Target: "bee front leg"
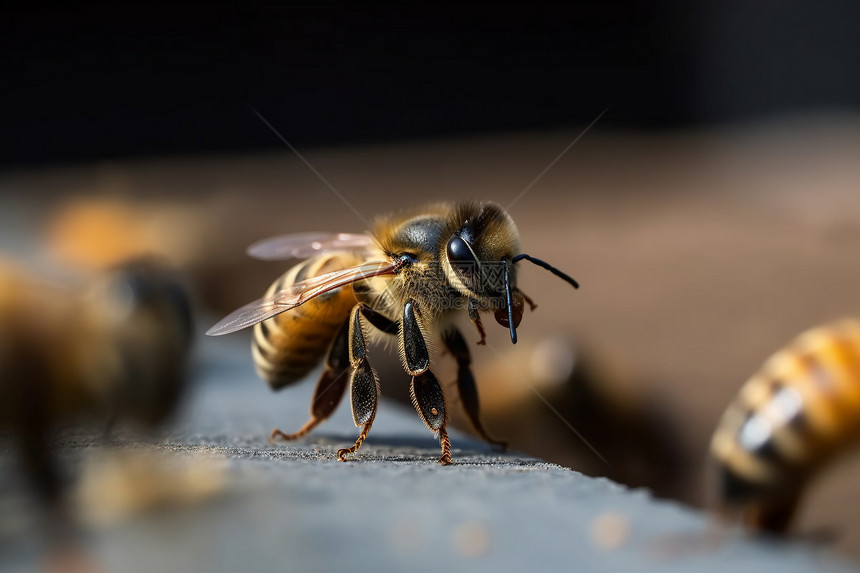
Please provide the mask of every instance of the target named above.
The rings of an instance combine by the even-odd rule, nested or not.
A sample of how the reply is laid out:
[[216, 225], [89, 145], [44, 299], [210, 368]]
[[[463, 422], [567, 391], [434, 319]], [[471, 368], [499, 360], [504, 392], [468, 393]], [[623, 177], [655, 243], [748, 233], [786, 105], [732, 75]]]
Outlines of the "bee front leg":
[[458, 368], [457, 383], [464, 409], [477, 433], [488, 443], [499, 446], [503, 450], [507, 449], [507, 442], [494, 439], [485, 430], [479, 416], [479, 402], [477, 389], [474, 377], [471, 370], [471, 356], [465, 340], [459, 329], [453, 328], [444, 332], [442, 336], [443, 342], [457, 362]]
[[429, 369], [423, 373], [413, 377], [410, 390], [410, 394], [413, 405], [428, 428], [438, 433], [443, 454], [438, 461], [444, 465], [448, 465], [452, 463], [449, 440], [446, 428], [446, 408], [444, 395], [441, 387], [436, 377]]
[[486, 332], [482, 323], [478, 310], [478, 303], [473, 299], [469, 299], [468, 304], [468, 314], [470, 319], [476, 327], [480, 336], [480, 340], [476, 343], [479, 345], [486, 345]]
[[525, 301], [529, 306], [530, 307], [530, 311], [534, 311], [538, 306], [532, 299], [523, 292], [521, 290], [517, 289], [517, 290], [522, 296]]
[[429, 429], [438, 433], [442, 454], [438, 462], [444, 465], [452, 464], [450, 443], [446, 427], [447, 418], [444, 394], [438, 380], [429, 369], [430, 358], [425, 335], [419, 321], [414, 301], [409, 300], [404, 306], [402, 323], [400, 333], [400, 347], [406, 371], [413, 376], [410, 391], [413, 404], [422, 420]]
[[356, 426], [362, 426], [362, 430], [354, 445], [349, 448], [339, 449], [337, 456], [339, 461], [346, 461], [346, 456], [357, 451], [366, 439], [375, 418], [380, 392], [379, 382], [376, 374], [371, 367], [367, 355], [367, 343], [362, 321], [362, 310], [367, 307], [362, 304], [357, 304], [353, 309], [350, 317], [348, 339], [349, 359], [352, 369], [350, 377], [350, 394], [353, 418]]
[[273, 443], [279, 439], [285, 441], [294, 440], [302, 437], [331, 416], [340, 402], [346, 390], [350, 366], [349, 347], [349, 339], [350, 321], [346, 321], [338, 332], [327, 355], [325, 369], [317, 383], [311, 404], [310, 417], [303, 427], [293, 434], [287, 434], [276, 428], [271, 433], [269, 441]]

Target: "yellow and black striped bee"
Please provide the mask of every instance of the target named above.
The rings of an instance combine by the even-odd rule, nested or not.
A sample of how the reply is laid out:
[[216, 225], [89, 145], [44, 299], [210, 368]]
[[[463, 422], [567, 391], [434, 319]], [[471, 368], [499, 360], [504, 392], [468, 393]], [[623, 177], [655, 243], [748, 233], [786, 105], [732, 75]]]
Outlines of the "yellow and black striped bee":
[[273, 284], [263, 298], [237, 310], [208, 331], [208, 335], [221, 335], [254, 325], [252, 349], [257, 371], [275, 390], [302, 379], [325, 356], [325, 368], [315, 390], [309, 421], [293, 435], [274, 430], [270, 438], [290, 440], [304, 435], [331, 415], [349, 386], [354, 423], [363, 428], [353, 447], [338, 450], [338, 459], [343, 461], [363, 444], [375, 418], [380, 390], [377, 376], [367, 356], [368, 337], [396, 336], [404, 369], [412, 378], [410, 391], [416, 411], [430, 430], [437, 432], [442, 450], [441, 464], [451, 464], [450, 445], [446, 429], [446, 403], [441, 386], [430, 368], [432, 344], [439, 338], [458, 363], [457, 383], [464, 409], [479, 434], [490, 443], [506, 446], [488, 435], [480, 422], [478, 395], [470, 367], [471, 359], [464, 337], [452, 320], [464, 310], [478, 329], [481, 345], [486, 340], [480, 312], [493, 311], [496, 321], [509, 328], [512, 343], [526, 303], [535, 306], [516, 286], [516, 263], [524, 259], [537, 264], [578, 288], [577, 281], [545, 262], [520, 252], [519, 234], [511, 217], [496, 203], [465, 202], [429, 206], [411, 213], [381, 217], [368, 234], [312, 234], [279, 236], [251, 246], [248, 254], [261, 259], [310, 258], [294, 267]]
[[0, 430], [6, 430], [14, 437], [24, 470], [43, 499], [54, 505], [59, 504], [62, 487], [55, 457], [51, 452], [52, 434], [71, 425], [96, 425], [103, 429], [113, 422], [129, 422], [147, 430], [166, 419], [174, 411], [183, 390], [186, 365], [192, 330], [190, 304], [184, 288], [175, 272], [155, 260], [137, 259], [110, 270], [79, 291], [66, 285], [50, 283], [8, 264], [0, 267]]
[[844, 319], [805, 332], [786, 347], [773, 355], [741, 389], [735, 400], [723, 415], [711, 441], [711, 453], [718, 466], [718, 494], [721, 510], [742, 512], [744, 523], [754, 529], [782, 533], [788, 528], [809, 480], [828, 462], [860, 440], [860, 320]]

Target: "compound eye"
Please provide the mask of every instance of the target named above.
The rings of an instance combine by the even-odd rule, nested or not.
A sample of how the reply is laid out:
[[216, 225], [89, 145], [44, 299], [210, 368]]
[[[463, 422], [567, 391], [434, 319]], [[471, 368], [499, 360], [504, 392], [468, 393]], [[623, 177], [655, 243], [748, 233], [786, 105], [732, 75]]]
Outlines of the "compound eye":
[[459, 235], [454, 235], [449, 241], [447, 247], [447, 252], [448, 260], [457, 271], [471, 275], [477, 270], [477, 261], [468, 244]]

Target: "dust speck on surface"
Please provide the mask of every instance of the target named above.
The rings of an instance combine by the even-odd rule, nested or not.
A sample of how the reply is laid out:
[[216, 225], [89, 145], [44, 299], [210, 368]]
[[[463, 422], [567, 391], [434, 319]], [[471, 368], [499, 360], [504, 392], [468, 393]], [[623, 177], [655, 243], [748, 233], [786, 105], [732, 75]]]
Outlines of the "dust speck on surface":
[[455, 528], [452, 533], [454, 547], [458, 554], [464, 557], [471, 558], [478, 558], [486, 555], [489, 550], [491, 542], [491, 533], [489, 528], [484, 522], [474, 520], [462, 523]]
[[629, 517], [620, 513], [609, 511], [601, 514], [595, 517], [590, 525], [590, 537], [592, 545], [599, 550], [608, 551], [616, 550], [625, 545], [629, 538], [630, 530], [630, 522]]

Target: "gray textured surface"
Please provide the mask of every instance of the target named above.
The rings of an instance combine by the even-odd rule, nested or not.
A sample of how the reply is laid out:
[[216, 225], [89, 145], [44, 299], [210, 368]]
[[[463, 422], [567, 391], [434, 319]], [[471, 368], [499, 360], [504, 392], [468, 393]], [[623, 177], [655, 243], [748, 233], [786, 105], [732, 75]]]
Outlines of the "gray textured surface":
[[[676, 504], [654, 501], [646, 491], [630, 491], [615, 484], [517, 454], [500, 454], [455, 432], [452, 436], [456, 466], [443, 467], [436, 463], [439, 447], [413, 411], [384, 401], [369, 439], [354, 462], [335, 462], [336, 449], [351, 444], [357, 433], [345, 402], [331, 420], [306, 439], [286, 445], [269, 445], [265, 438], [273, 427], [296, 428], [305, 420], [312, 382], [273, 395], [253, 373], [244, 336], [202, 340], [195, 391], [164, 445], [171, 450], [227, 457], [229, 482], [222, 494], [202, 504], [131, 518], [111, 527], [90, 527], [87, 536], [92, 552], [107, 571], [439, 571], [681, 571], [851, 571], [851, 566], [820, 549], [799, 545], [754, 542], [734, 536], [713, 549], [698, 548], [708, 524], [706, 517]], [[40, 561], [31, 538], [23, 536], [0, 544], [0, 570], [28, 570]], [[629, 522], [629, 532], [612, 549], [601, 549], [593, 535], [595, 520], [609, 512]], [[4, 510], [6, 522], [16, 516]]]

